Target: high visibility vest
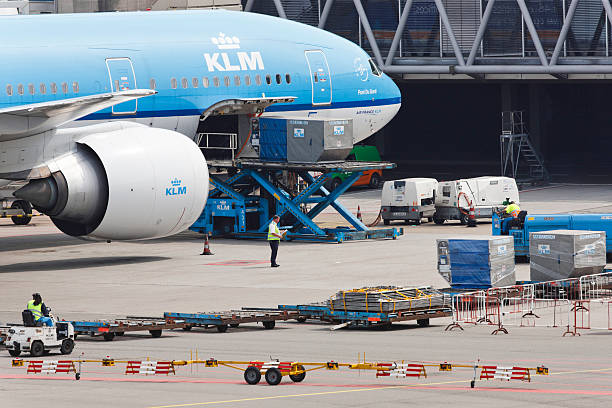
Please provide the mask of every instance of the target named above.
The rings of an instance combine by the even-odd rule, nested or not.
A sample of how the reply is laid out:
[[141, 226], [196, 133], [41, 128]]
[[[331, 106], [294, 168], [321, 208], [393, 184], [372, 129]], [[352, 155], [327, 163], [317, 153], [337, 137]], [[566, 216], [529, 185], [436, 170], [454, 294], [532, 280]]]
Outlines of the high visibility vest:
[[514, 204], [511, 204], [506, 207], [506, 213], [512, 215], [512, 217], [517, 218], [520, 211], [520, 207], [518, 205]]
[[273, 220], [269, 225], [267, 240], [271, 241], [272, 240], [279, 240], [281, 239], [277, 236], [273, 235], [274, 233], [280, 235], [280, 231], [277, 224]]
[[36, 321], [43, 317], [42, 308], [42, 303], [41, 303], [37, 305], [34, 304], [34, 300], [30, 300], [27, 305], [27, 309], [31, 311]]

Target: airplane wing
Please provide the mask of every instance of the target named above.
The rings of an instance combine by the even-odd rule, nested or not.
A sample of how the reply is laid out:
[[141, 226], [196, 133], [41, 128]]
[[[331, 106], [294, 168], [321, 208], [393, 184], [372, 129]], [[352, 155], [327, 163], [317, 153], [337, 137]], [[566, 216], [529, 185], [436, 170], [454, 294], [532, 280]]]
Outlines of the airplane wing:
[[78, 119], [87, 115], [112, 106], [135, 99], [155, 94], [156, 91], [148, 89], [135, 89], [124, 91], [100, 94], [19, 106], [0, 109], [0, 142], [22, 138], [50, 130], [68, 122]]

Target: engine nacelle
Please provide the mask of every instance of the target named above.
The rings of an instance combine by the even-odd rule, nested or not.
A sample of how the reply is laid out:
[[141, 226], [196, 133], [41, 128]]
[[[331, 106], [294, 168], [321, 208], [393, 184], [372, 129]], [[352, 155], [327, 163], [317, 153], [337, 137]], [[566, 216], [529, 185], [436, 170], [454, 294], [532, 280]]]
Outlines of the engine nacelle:
[[[177, 233], [189, 227], [201, 214], [208, 196], [209, 180], [207, 165], [199, 148], [188, 138], [177, 132], [130, 123], [112, 124], [112, 131], [87, 132], [87, 128], [81, 128], [86, 135], [76, 141], [76, 150], [47, 164], [52, 176], [45, 179], [32, 180], [14, 194], [18, 197], [32, 202], [39, 211], [46, 213], [60, 230], [69, 235], [109, 240], [132, 240], [162, 237]], [[105, 126], [97, 125], [89, 128], [104, 130]]]

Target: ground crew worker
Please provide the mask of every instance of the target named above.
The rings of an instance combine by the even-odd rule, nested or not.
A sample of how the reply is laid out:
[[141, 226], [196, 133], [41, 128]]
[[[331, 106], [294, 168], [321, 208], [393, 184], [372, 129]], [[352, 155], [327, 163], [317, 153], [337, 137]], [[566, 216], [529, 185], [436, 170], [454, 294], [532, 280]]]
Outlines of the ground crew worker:
[[276, 259], [280, 240], [283, 238], [284, 233], [281, 233], [278, 227], [278, 223], [280, 222], [280, 218], [278, 215], [274, 215], [269, 225], [267, 239], [269, 243], [271, 250], [271, 256], [270, 260], [271, 264], [271, 267], [277, 267], [281, 266], [276, 263]]
[[520, 207], [512, 201], [511, 200], [509, 204], [505, 209], [505, 211], [507, 215], [517, 219], [520, 212]]
[[511, 200], [504, 210], [504, 220], [502, 220], [502, 234], [507, 235], [511, 227], [521, 227], [521, 222], [519, 219], [520, 207]]
[[32, 296], [34, 300], [30, 300], [27, 304], [27, 308], [33, 315], [35, 321], [39, 321], [43, 324], [48, 326], [53, 327], [53, 323], [52, 319], [48, 315], [48, 310], [42, 301], [42, 296], [38, 293], [34, 293]]

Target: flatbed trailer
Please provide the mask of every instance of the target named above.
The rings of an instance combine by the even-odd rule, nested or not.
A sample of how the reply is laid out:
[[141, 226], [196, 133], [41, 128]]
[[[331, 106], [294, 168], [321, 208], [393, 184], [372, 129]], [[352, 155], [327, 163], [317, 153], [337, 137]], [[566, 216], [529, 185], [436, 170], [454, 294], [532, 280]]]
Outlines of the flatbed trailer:
[[[403, 228], [385, 228], [371, 229], [340, 203], [338, 198], [359, 179], [365, 171], [391, 169], [396, 165], [388, 162], [369, 162], [343, 161], [308, 163], [293, 163], [269, 162], [247, 158], [230, 160], [208, 160], [209, 167], [227, 171], [229, 178], [223, 180], [211, 171], [210, 180], [212, 187], [205, 208], [198, 220], [191, 226], [190, 230], [215, 237], [223, 237], [253, 239], [266, 239], [268, 226], [274, 213], [281, 217], [280, 229], [287, 229], [286, 240], [343, 243], [341, 242], [369, 239], [395, 239], [403, 234]], [[328, 207], [335, 209], [350, 225], [333, 228], [323, 228], [314, 221], [315, 217]], [[307, 185], [299, 192], [294, 192], [280, 182], [278, 176], [283, 172], [291, 172], [298, 175]], [[348, 177], [330, 192], [324, 186], [335, 173], [351, 173]]]
[[101, 336], [107, 341], [112, 341], [115, 336], [122, 336], [127, 332], [148, 331], [154, 339], [162, 336], [162, 330], [169, 330], [173, 329], [184, 328], [186, 324], [184, 321], [177, 320], [170, 322], [157, 318], [137, 318], [128, 316], [126, 319], [106, 320], [76, 321], [70, 321], [74, 327], [75, 339], [78, 335]]
[[391, 313], [377, 312], [362, 312], [354, 311], [334, 310], [325, 305], [306, 304], [308, 305], [278, 305], [278, 309], [288, 311], [297, 312], [298, 316], [297, 320], [301, 322], [311, 319], [315, 319], [336, 324], [331, 330], [344, 327], [389, 327], [392, 323], [399, 322], [416, 320], [419, 326], [425, 327], [429, 325], [429, 319], [452, 316], [452, 310], [451, 306], [432, 309], [428, 309], [407, 311], [399, 311]]
[[226, 332], [229, 327], [235, 328], [244, 323], [262, 323], [264, 329], [274, 329], [276, 321], [283, 320], [298, 319], [299, 313], [295, 311], [284, 311], [271, 309], [244, 310], [234, 310], [212, 313], [186, 313], [164, 312], [164, 320], [169, 323], [179, 321], [184, 322], [183, 330], [187, 331], [194, 327], [204, 327], [215, 326], [218, 332]]

